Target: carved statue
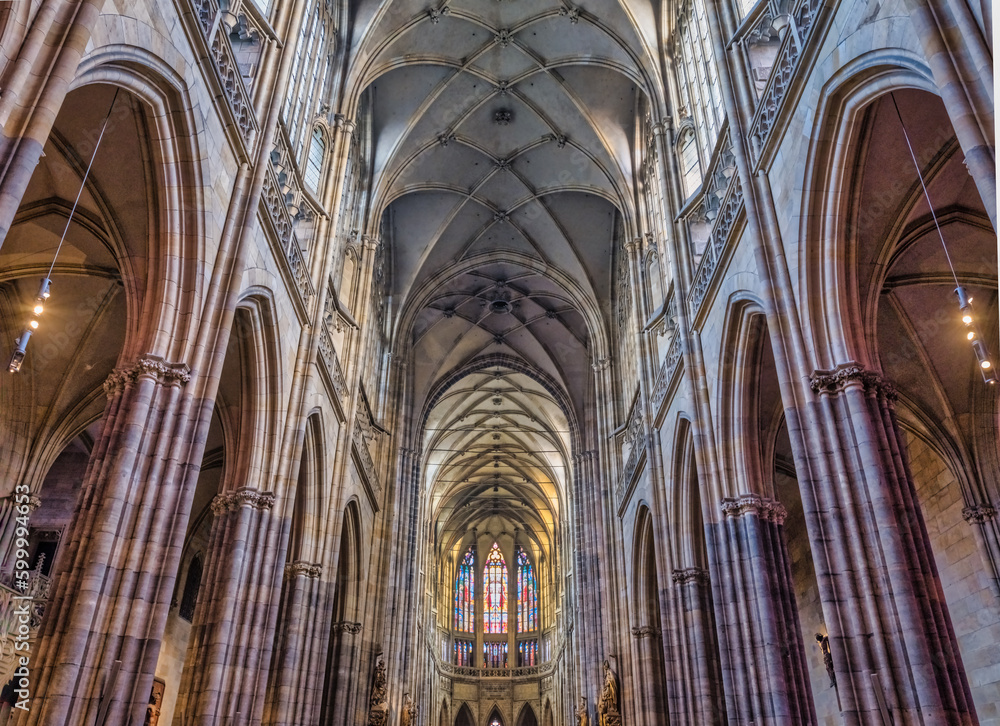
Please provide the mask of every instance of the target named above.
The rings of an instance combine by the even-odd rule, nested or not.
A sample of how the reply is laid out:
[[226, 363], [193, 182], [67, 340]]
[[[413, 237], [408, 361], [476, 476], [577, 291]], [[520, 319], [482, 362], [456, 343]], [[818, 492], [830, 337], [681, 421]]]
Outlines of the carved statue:
[[619, 689], [616, 675], [611, 668], [609, 661], [605, 659], [603, 664], [604, 674], [604, 681], [598, 705], [599, 726], [620, 726], [621, 720], [619, 708]]
[[586, 697], [580, 697], [580, 704], [578, 708], [575, 712], [577, 720], [577, 726], [589, 726], [589, 720]]
[[415, 726], [417, 718], [417, 705], [410, 696], [408, 692], [404, 696], [404, 702], [400, 719], [400, 726]]
[[369, 704], [369, 711], [368, 722], [369, 726], [386, 726], [388, 719], [388, 696], [386, 682], [386, 667], [383, 659], [380, 655], [376, 664], [371, 697]]

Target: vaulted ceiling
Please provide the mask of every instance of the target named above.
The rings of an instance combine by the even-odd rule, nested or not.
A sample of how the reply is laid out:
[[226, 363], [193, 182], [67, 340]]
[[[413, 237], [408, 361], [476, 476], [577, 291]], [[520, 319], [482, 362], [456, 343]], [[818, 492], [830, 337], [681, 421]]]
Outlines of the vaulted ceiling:
[[657, 81], [654, 62], [646, 51], [657, 23], [648, 3], [564, 2], [557, 0], [455, 0], [444, 3], [394, 2], [377, 10], [360, 2], [355, 21], [362, 28], [347, 86], [367, 91], [373, 114], [374, 184], [373, 203], [383, 239], [390, 245], [393, 304], [397, 310], [396, 349], [411, 358], [414, 368], [413, 403], [419, 411], [442, 380], [480, 359], [508, 361], [456, 380], [429, 412], [423, 439], [425, 480], [438, 533], [446, 539], [477, 526], [483, 531], [526, 531], [547, 550], [564, 504], [571, 451], [569, 428], [582, 417], [593, 388], [592, 362], [607, 355], [614, 247], [630, 232], [635, 215], [634, 166], [638, 116]]

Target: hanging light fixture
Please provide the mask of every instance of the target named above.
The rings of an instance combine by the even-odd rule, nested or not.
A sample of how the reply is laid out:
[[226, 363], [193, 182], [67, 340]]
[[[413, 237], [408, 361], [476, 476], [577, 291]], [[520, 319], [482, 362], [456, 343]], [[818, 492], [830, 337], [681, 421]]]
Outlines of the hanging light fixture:
[[970, 343], [977, 358], [984, 381], [989, 384], [995, 384], [997, 380], [994, 366], [985, 343], [982, 339], [972, 305], [973, 300], [959, 281], [924, 179], [893, 93], [889, 93], [891, 98], [912, 160], [939, 237], [947, 262], [956, 286], [954, 290], [957, 296], [962, 322], [966, 329], [966, 338]]
[[102, 127], [89, 162], [82, 179], [78, 193], [68, 216], [66, 224], [46, 276], [41, 281], [32, 311], [32, 315], [15, 344], [8, 366], [8, 372], [13, 373], [19, 372], [23, 363], [27, 350], [28, 342], [33, 332], [38, 329], [48, 300], [50, 296], [51, 280], [53, 269], [66, 237], [98, 151], [109, 122], [120, 89], [116, 89], [115, 93], [108, 111], [104, 119]]

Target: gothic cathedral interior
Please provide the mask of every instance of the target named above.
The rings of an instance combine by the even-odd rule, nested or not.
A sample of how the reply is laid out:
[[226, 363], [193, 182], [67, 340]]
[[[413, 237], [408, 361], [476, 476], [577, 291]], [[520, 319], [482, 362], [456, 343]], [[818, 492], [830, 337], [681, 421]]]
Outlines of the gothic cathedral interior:
[[992, 0], [0, 0], [0, 361], [0, 726], [1000, 726], [1000, 418], [994, 21]]

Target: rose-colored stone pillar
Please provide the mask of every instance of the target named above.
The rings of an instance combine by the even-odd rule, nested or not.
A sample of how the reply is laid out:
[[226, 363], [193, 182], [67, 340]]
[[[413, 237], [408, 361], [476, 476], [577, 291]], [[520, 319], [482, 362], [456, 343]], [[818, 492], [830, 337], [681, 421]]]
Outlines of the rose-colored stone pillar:
[[185, 364], [172, 364], [154, 356], [144, 356], [132, 365], [115, 371], [104, 384], [108, 398], [102, 430], [91, 456], [73, 523], [67, 535], [43, 625], [37, 654], [33, 654], [31, 711], [17, 714], [15, 724], [75, 725], [93, 724], [102, 708], [107, 708], [107, 723], [141, 722], [144, 715], [177, 571], [163, 565], [178, 559], [186, 518], [178, 525], [178, 512], [187, 512], [193, 491], [192, 465], [188, 461], [194, 422], [182, 413], [182, 394], [190, 376]]
[[807, 411], [813, 445], [804, 454], [812, 474], [810, 504], [822, 524], [829, 571], [817, 573], [830, 591], [825, 606], [836, 614], [826, 619], [830, 627], [830, 644], [846, 724], [869, 724], [882, 719], [882, 700], [897, 724], [977, 724], [969, 688], [930, 545], [894, 409], [895, 391], [877, 375], [854, 362], [814, 374], [811, 385], [818, 398]]
[[249, 488], [218, 495], [212, 503], [213, 518], [202, 589], [195, 612], [175, 718], [187, 724], [252, 723], [259, 721], [263, 708], [263, 693], [256, 693], [260, 668], [267, 669], [270, 646], [266, 629], [266, 616], [270, 600], [274, 551], [272, 535], [274, 495]]
[[321, 688], [322, 680], [316, 677], [325, 667], [326, 649], [324, 640], [328, 639], [327, 616], [328, 606], [323, 596], [325, 588], [320, 579], [323, 569], [317, 564], [297, 561], [285, 566], [285, 582], [280, 613], [281, 633], [278, 640], [271, 676], [271, 694], [265, 712], [264, 723], [270, 726], [283, 726], [312, 724], [318, 721], [318, 708], [322, 698]]
[[721, 679], [709, 576], [707, 571], [698, 567], [673, 570], [672, 581], [676, 590], [676, 628], [679, 647], [676, 678], [682, 681], [677, 689], [681, 694], [678, 713], [671, 713], [672, 722], [694, 724], [715, 725], [724, 723], [724, 704], [720, 685]]
[[728, 722], [733, 725], [754, 724], [814, 724], [816, 718], [810, 690], [803, 645], [783, 528], [785, 510], [778, 502], [751, 494], [722, 501], [723, 522], [706, 526], [709, 553], [712, 560], [713, 598], [716, 608]]

